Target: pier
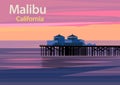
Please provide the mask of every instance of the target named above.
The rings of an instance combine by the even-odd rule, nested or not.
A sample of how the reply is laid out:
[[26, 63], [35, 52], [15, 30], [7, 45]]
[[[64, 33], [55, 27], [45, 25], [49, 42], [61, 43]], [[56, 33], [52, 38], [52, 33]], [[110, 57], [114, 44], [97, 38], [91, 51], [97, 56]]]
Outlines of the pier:
[[54, 46], [44, 45], [40, 45], [40, 52], [41, 56], [120, 56], [120, 46]]

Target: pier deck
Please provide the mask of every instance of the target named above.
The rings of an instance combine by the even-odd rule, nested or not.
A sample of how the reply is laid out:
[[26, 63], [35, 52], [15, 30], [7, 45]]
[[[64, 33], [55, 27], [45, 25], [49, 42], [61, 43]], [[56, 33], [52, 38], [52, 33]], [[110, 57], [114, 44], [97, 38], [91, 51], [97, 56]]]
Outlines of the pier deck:
[[41, 55], [44, 56], [120, 56], [120, 46], [52, 46], [44, 45], [40, 45]]

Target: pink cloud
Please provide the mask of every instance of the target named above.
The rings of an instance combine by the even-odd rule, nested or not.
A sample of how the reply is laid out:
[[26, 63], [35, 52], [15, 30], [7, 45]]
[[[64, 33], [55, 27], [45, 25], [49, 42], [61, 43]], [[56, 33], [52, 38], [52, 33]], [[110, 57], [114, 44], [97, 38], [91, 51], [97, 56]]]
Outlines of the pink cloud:
[[107, 16], [120, 17], [120, 11], [119, 10], [117, 11], [86, 11], [72, 12], [58, 12], [50, 13], [47, 15], [58, 15], [71, 16]]
[[120, 22], [62, 22], [60, 23], [33, 23], [35, 24], [28, 23], [24, 23], [18, 24], [14, 23], [10, 24], [0, 24], [1, 28], [3, 26], [7, 27], [8, 25], [8, 27], [11, 26], [17, 26], [21, 27], [26, 26], [34, 26], [32, 27], [39, 26], [82, 26], [94, 24], [120, 24]]

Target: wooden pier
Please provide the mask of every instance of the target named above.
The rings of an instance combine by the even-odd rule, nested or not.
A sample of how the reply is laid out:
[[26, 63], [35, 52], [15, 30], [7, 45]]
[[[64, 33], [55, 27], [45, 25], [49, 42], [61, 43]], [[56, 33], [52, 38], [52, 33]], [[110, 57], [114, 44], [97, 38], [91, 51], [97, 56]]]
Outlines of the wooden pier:
[[41, 56], [120, 56], [120, 46], [54, 46], [40, 45], [40, 51], [41, 49], [40, 53], [41, 51]]

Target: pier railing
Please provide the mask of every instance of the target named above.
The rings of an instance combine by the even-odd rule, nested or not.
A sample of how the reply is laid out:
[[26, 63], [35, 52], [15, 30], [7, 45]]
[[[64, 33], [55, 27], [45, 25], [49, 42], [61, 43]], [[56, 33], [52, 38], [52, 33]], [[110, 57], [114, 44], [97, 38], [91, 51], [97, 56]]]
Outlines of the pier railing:
[[44, 45], [40, 45], [40, 48], [41, 56], [120, 56], [120, 46], [52, 46]]

